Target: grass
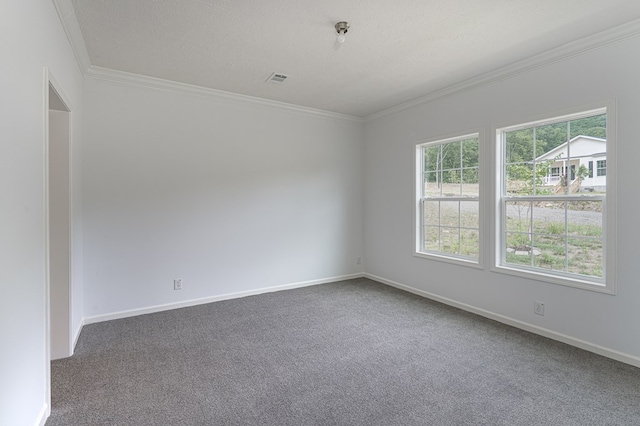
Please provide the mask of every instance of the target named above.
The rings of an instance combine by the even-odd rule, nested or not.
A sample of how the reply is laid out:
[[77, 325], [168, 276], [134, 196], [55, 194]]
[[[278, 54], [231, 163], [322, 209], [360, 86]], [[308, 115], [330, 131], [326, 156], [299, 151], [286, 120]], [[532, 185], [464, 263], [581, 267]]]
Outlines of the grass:
[[[561, 271], [596, 277], [603, 277], [603, 259], [602, 226], [589, 224], [569, 223], [566, 230], [564, 221], [540, 220], [533, 220], [533, 233], [529, 232], [530, 223], [526, 215], [507, 219], [506, 260], [510, 264], [530, 266], [537, 269]], [[457, 202], [446, 202], [438, 207], [437, 201], [425, 207], [424, 250], [435, 251], [476, 258], [479, 254], [479, 218], [477, 210], [470, 209], [470, 206], [458, 208]]]
[[439, 208], [436, 201], [425, 206], [425, 213], [424, 248], [429, 251], [435, 251], [475, 258], [479, 257], [479, 216], [477, 210], [477, 203], [471, 202], [464, 202], [459, 206], [458, 202], [443, 202]]
[[534, 221], [533, 227], [534, 233], [528, 233], [529, 226], [528, 221], [520, 221], [516, 219], [511, 219], [512, 223], [507, 228], [514, 231], [507, 234], [506, 247], [515, 250], [512, 252], [508, 252], [506, 257], [507, 263], [532, 266], [536, 268], [574, 273], [589, 276], [602, 277], [603, 269], [603, 258], [602, 227], [588, 224], [569, 224], [566, 231], [563, 223], [544, 221]]

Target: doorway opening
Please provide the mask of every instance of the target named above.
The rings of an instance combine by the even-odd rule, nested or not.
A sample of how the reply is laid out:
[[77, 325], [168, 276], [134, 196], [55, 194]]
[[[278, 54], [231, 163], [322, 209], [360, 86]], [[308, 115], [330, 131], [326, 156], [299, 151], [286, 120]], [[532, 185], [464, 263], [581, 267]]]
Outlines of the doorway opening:
[[52, 360], [70, 356], [72, 352], [71, 307], [71, 219], [70, 170], [70, 110], [50, 81], [49, 83], [48, 138], [48, 172], [49, 246], [49, 281], [50, 355]]
[[44, 196], [45, 222], [44, 246], [46, 271], [45, 280], [45, 400], [47, 404], [46, 417], [51, 414], [51, 360], [68, 357], [73, 354], [74, 339], [72, 329], [73, 292], [72, 287], [72, 230], [71, 151], [72, 107], [46, 66], [44, 72]]

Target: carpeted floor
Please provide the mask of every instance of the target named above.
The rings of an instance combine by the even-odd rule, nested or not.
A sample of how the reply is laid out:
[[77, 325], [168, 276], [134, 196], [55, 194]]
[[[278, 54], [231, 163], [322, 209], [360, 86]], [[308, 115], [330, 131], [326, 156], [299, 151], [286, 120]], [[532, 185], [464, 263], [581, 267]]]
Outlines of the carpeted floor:
[[52, 413], [46, 426], [101, 425], [511, 425], [640, 425], [640, 369], [382, 285], [365, 278], [243, 298], [85, 326], [73, 357], [52, 363]]

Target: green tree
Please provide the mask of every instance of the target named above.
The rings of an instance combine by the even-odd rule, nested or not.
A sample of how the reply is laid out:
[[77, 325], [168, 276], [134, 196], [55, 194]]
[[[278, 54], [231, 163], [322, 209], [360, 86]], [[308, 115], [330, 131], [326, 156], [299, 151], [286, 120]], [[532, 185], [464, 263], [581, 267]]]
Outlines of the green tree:
[[424, 159], [425, 175], [428, 182], [437, 183], [438, 187], [442, 183], [478, 183], [478, 140], [475, 138], [467, 140], [458, 141], [426, 147], [424, 150]]
[[532, 161], [536, 158], [545, 153], [580, 135], [602, 138], [606, 138], [606, 114], [545, 125], [514, 131], [507, 133], [506, 148], [506, 159], [507, 163], [515, 163]]
[[606, 113], [601, 115], [593, 116], [571, 121], [569, 121], [571, 138], [581, 135], [602, 138], [606, 138]]
[[507, 181], [507, 192], [516, 195], [545, 195], [551, 193], [551, 189], [545, 187], [543, 178], [546, 176], [550, 166], [554, 162], [551, 160], [540, 162], [536, 162], [534, 167], [532, 163], [518, 163], [506, 165]]

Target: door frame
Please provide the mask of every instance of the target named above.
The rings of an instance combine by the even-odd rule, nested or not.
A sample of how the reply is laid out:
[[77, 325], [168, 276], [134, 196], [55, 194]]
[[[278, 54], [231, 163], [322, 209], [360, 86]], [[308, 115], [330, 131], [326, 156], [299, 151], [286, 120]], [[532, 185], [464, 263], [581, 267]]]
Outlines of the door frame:
[[51, 311], [51, 263], [50, 236], [51, 231], [50, 220], [50, 172], [49, 168], [50, 152], [50, 124], [49, 120], [50, 102], [50, 87], [55, 92], [68, 111], [69, 117], [68, 156], [68, 171], [69, 181], [67, 190], [69, 195], [68, 217], [69, 241], [69, 290], [68, 334], [69, 338], [68, 347], [69, 356], [73, 355], [74, 342], [72, 326], [73, 300], [73, 271], [72, 264], [73, 242], [73, 194], [72, 190], [73, 174], [72, 156], [73, 136], [73, 107], [61, 86], [52, 74], [48, 67], [44, 67], [43, 95], [43, 123], [44, 155], [43, 163], [44, 171], [43, 175], [44, 195], [44, 247], [45, 275], [44, 279], [45, 289], [44, 317], [45, 321], [45, 374], [46, 378], [45, 391], [45, 401], [47, 405], [46, 417], [49, 417], [51, 410], [51, 321], [50, 317]]

